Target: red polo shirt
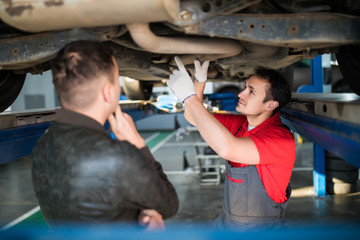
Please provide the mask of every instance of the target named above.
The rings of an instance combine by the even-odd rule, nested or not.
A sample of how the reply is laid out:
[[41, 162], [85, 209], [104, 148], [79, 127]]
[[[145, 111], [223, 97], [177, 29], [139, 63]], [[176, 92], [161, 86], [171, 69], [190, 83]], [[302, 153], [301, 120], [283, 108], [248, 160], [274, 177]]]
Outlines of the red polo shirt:
[[[260, 162], [256, 166], [260, 177], [266, 191], [270, 198], [277, 203], [282, 203], [286, 201], [286, 189], [290, 179], [296, 156], [294, 137], [290, 131], [281, 121], [279, 113], [277, 113], [255, 128], [247, 132], [248, 124], [247, 118], [243, 115], [227, 114], [213, 114], [234, 136], [237, 131], [236, 137], [249, 137], [255, 144], [258, 150], [260, 157]], [[228, 161], [234, 167], [244, 167], [249, 165]]]

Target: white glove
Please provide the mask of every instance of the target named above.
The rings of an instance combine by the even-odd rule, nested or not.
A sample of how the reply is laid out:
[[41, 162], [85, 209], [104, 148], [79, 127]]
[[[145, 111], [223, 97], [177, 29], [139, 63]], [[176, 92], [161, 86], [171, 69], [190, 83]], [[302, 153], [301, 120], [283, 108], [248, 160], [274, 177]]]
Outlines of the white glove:
[[178, 56], [174, 58], [179, 70], [174, 70], [169, 79], [167, 82], [167, 84], [178, 99], [182, 101], [184, 103], [185, 99], [193, 95], [196, 95], [193, 82], [186, 70], [182, 62]]
[[195, 68], [195, 80], [199, 82], [206, 82], [207, 78], [208, 67], [209, 65], [209, 60], [205, 61], [201, 66], [201, 64], [199, 60], [195, 60], [194, 62]]

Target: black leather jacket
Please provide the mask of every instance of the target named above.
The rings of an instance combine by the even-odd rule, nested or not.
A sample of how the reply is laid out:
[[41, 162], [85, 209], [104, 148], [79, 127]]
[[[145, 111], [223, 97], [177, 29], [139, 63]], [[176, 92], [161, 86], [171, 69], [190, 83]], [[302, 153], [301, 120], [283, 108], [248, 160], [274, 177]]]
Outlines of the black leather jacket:
[[[68, 124], [63, 122], [55, 121], [34, 147], [32, 155], [32, 175], [34, 188], [43, 216], [48, 223], [57, 224], [67, 221], [104, 222], [118, 221], [125, 222], [135, 222], [141, 209], [155, 209], [166, 219], [176, 214], [179, 204], [176, 191], [163, 172], [162, 167], [154, 158], [147, 147], [140, 150], [126, 141], [117, 141], [110, 138], [99, 123], [97, 127], [81, 126], [87, 124]], [[84, 120], [89, 121], [87, 117], [80, 115]]]

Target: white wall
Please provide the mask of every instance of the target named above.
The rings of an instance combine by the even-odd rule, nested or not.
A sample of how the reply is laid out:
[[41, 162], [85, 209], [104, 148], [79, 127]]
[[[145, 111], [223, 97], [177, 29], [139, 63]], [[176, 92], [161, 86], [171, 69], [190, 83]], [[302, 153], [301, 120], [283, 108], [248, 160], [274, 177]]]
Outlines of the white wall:
[[56, 105], [55, 90], [52, 82], [52, 78], [51, 71], [47, 71], [40, 75], [35, 75], [27, 74], [25, 82], [23, 87], [18, 97], [12, 105], [11, 110], [17, 111], [26, 109], [25, 96], [38, 95], [44, 95], [44, 102], [45, 106], [36, 106], [37, 108], [41, 107], [50, 108], [54, 108]]

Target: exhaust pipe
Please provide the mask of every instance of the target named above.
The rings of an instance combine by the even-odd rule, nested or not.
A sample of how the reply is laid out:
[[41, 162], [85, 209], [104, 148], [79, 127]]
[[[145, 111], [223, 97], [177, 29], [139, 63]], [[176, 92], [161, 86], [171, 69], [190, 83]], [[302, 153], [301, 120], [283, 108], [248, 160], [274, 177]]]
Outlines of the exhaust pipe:
[[48, 0], [26, 1], [20, 0], [0, 1], [0, 19], [9, 25], [21, 30], [28, 32], [36, 32], [60, 30], [77, 28], [96, 27], [126, 24], [134, 41], [143, 49], [150, 52], [165, 54], [188, 54], [181, 57], [184, 62], [192, 62], [196, 57], [202, 60], [214, 60], [231, 56], [237, 55], [241, 52], [242, 48], [239, 42], [235, 40], [225, 39], [197, 38], [182, 38], [160, 37], [151, 32], [148, 23], [164, 21], [172, 22], [178, 19], [180, 6], [179, 0], [72, 0]]
[[[170, 54], [190, 54], [201, 55], [197, 57], [201, 60], [213, 60], [226, 57], [238, 55], [241, 51], [242, 47], [239, 42], [235, 40], [225, 39], [197, 38], [184, 38], [162, 37], [155, 35], [150, 29], [148, 23], [133, 23], [129, 24], [126, 24], [132, 38], [136, 44], [145, 50], [153, 53]], [[191, 57], [191, 60], [185, 60], [189, 57], [183, 57], [186, 62], [193, 61], [195, 57]]]
[[8, 1], [0, 0], [0, 18], [9, 25], [21, 30], [29, 32], [36, 32], [92, 27], [106, 26], [123, 24], [131, 22], [146, 22], [173, 21], [177, 19], [179, 12], [180, 5], [179, 0], [85, 0], [40, 0], [34, 1], [12, 0]]

